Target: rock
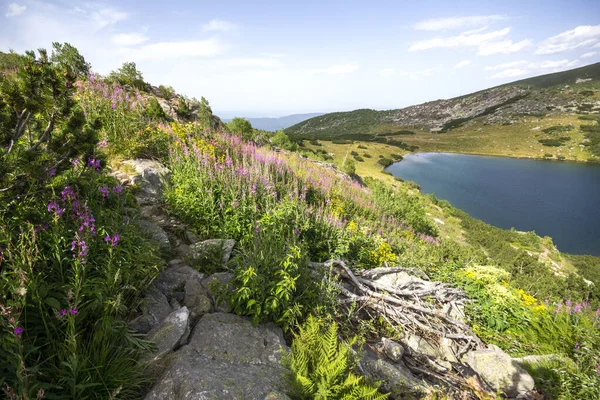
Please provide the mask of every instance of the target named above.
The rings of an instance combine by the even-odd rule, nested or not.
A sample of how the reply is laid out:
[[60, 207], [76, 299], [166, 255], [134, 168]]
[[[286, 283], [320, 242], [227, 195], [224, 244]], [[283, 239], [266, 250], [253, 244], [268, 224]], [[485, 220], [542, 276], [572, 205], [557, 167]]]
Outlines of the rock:
[[[174, 293], [184, 291], [186, 281], [195, 279], [202, 280], [204, 275], [189, 266], [177, 266], [168, 268], [160, 273], [158, 277], [154, 282], [154, 286], [160, 290], [166, 297], [172, 297]], [[183, 295], [181, 300], [184, 300]]]
[[158, 225], [149, 221], [141, 219], [143, 220], [137, 220], [133, 223], [141, 230], [143, 234], [158, 242], [161, 251], [168, 252], [171, 248], [169, 238], [165, 231]]
[[384, 337], [382, 340], [382, 348], [387, 357], [391, 359], [392, 361], [397, 362], [401, 360], [404, 354], [405, 350], [402, 345]]
[[196, 277], [185, 282], [185, 291], [184, 304], [189, 308], [193, 318], [209, 313], [213, 309], [213, 304], [211, 300], [208, 296], [208, 293], [201, 280]]
[[370, 348], [365, 348], [361, 359], [359, 365], [362, 372], [369, 381], [381, 381], [380, 391], [391, 394], [390, 399], [415, 399], [425, 392], [426, 385], [414, 376], [406, 366], [402, 362], [394, 363], [381, 359]]
[[402, 341], [405, 346], [413, 353], [423, 354], [435, 358], [443, 358], [443, 355], [438, 348], [423, 338], [417, 335], [408, 333], [404, 337]]
[[[232, 293], [233, 289], [231, 282], [234, 277], [233, 273], [226, 272], [212, 274], [203, 281], [203, 285], [206, 289], [209, 297], [215, 306], [215, 311], [220, 312], [231, 312], [231, 306], [227, 300]], [[219, 292], [223, 294], [224, 299], [219, 296]]]
[[291, 398], [285, 394], [284, 393], [276, 392], [271, 392], [267, 394], [267, 396], [263, 399], [266, 400], [291, 400]]
[[176, 298], [171, 298], [171, 299], [169, 303], [171, 306], [173, 310], [177, 310], [181, 308], [181, 306]]
[[267, 325], [253, 326], [248, 319], [232, 314], [205, 314], [196, 325], [189, 343], [169, 356], [170, 364], [145, 398], [147, 400], [171, 399], [175, 400], [200, 399], [247, 399], [251, 400], [280, 399], [288, 399], [283, 395], [279, 395], [287, 389], [284, 377], [286, 371], [280, 364], [281, 348], [286, 348], [280, 329]]
[[225, 266], [229, 260], [236, 242], [232, 239], [210, 239], [190, 245], [190, 254], [192, 259], [199, 262], [208, 262], [220, 259], [223, 266]]
[[522, 367], [507, 354], [495, 345], [489, 345], [487, 349], [481, 350], [471, 351], [464, 356], [463, 361], [479, 374], [495, 391], [501, 392], [510, 397], [515, 397], [534, 388], [534, 380]]
[[156, 327], [147, 334], [146, 338], [151, 341], [155, 342], [156, 346], [156, 350], [151, 355], [148, 360], [143, 360], [149, 363], [150, 369], [156, 371], [158, 366], [166, 355], [178, 347], [187, 340], [189, 333], [189, 310], [185, 306], [168, 315], [160, 325]]
[[188, 345], [201, 353], [209, 356], [214, 359], [222, 360], [227, 362], [260, 364], [279, 363], [282, 350], [282, 346], [286, 348], [281, 329], [269, 324], [254, 327], [249, 319], [233, 314], [223, 313], [205, 314], [197, 324]]
[[147, 333], [154, 327], [160, 323], [173, 311], [166, 297], [163, 293], [153, 286], [151, 286], [144, 292], [145, 301], [142, 306], [143, 315], [132, 321], [130, 325], [135, 330], [140, 333]]
[[136, 194], [136, 198], [140, 205], [147, 204], [159, 204], [162, 200], [163, 182], [167, 180], [170, 172], [164, 165], [157, 161], [145, 159], [125, 160], [121, 163], [131, 167], [138, 173], [140, 178], [132, 179], [132, 182], [141, 184], [141, 188]]
[[200, 241], [197, 235], [194, 233], [188, 230], [186, 230], [185, 233], [185, 237], [187, 241], [191, 244], [194, 244], [199, 242]]
[[169, 261], [167, 265], [170, 267], [172, 267], [179, 266], [183, 264], [183, 261], [179, 259], [176, 258]]

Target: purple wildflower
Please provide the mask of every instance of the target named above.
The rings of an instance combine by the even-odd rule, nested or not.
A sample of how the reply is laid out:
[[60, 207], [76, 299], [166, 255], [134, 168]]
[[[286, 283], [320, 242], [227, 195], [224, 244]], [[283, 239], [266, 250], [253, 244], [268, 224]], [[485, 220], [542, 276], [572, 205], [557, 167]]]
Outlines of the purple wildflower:
[[104, 241], [112, 247], [116, 246], [120, 240], [120, 238], [117, 233], [112, 237], [112, 239], [110, 235], [107, 235], [104, 239]]
[[69, 311], [71, 315], [74, 315], [78, 313], [78, 309], [73, 308], [72, 307]]
[[116, 109], [116, 105], [117, 104], [113, 103], [112, 102], [111, 107], [114, 111]]
[[580, 348], [580, 344], [581, 343], [577, 342], [576, 343], [574, 346], [574, 350], [576, 350]]
[[59, 313], [61, 316], [65, 316], [67, 314], [67, 310], [65, 309], [61, 309], [59, 312]]
[[103, 147], [102, 148], [106, 147], [108, 143], [107, 144], [107, 139], [105, 139], [97, 143], [98, 148], [99, 147]]
[[98, 189], [101, 193], [103, 197], [108, 197], [109, 195], [109, 190], [107, 185], [100, 187]]
[[51, 177], [56, 175], [56, 169], [54, 168], [52, 168], [48, 170], [48, 176]]
[[121, 194], [123, 189], [121, 185], [117, 185], [112, 188], [112, 192], [115, 194]]
[[98, 172], [100, 172], [101, 166], [101, 161], [98, 159], [91, 158], [88, 160], [87, 167], [89, 168], [93, 168]]
[[21, 327], [16, 327], [18, 328], [15, 328], [13, 332], [14, 332], [15, 336], [18, 336], [25, 330]]

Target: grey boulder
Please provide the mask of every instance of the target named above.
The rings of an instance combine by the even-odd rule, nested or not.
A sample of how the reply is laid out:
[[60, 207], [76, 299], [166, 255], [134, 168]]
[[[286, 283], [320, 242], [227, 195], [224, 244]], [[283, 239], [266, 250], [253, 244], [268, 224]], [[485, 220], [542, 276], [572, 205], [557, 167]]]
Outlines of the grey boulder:
[[487, 349], [471, 351], [465, 355], [463, 361], [471, 367], [475, 371], [490, 385], [493, 390], [503, 393], [509, 397], [516, 397], [520, 394], [528, 392], [534, 388], [534, 380], [521, 366], [506, 353], [498, 347], [494, 345], [489, 345]]
[[148, 394], [145, 400], [171, 399], [175, 400], [194, 399], [235, 399], [264, 400], [274, 393], [285, 392], [286, 387], [284, 377], [286, 371], [280, 364], [281, 351], [286, 348], [280, 329], [270, 325], [253, 326], [248, 319], [233, 314], [216, 313], [204, 315], [199, 321], [193, 331], [189, 343], [170, 355], [169, 365]]

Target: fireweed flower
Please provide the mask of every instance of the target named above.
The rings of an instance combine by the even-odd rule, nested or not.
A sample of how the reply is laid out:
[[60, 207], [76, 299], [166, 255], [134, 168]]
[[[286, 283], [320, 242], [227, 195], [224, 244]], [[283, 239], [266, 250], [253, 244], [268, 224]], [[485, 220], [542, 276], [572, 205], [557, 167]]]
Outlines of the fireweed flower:
[[123, 189], [121, 185], [118, 185], [112, 188], [112, 192], [115, 194], [121, 194]]
[[576, 343], [574, 346], [574, 350], [576, 350], [580, 348], [580, 344], [581, 343], [577, 342]]
[[59, 312], [60, 315], [62, 316], [66, 316], [67, 312], [67, 310], [65, 309], [61, 309]]
[[105, 139], [97, 143], [98, 148], [99, 147], [103, 147], [102, 148], [107, 146], [108, 142], [107, 144], [107, 139]]
[[21, 327], [16, 327], [18, 328], [15, 328], [13, 332], [14, 332], [15, 336], [18, 336], [25, 330]]
[[104, 198], [109, 196], [109, 191], [108, 186], [104, 185], [106, 186], [100, 187], [98, 189]]
[[107, 235], [104, 239], [107, 244], [110, 244], [111, 247], [113, 247], [117, 245], [120, 240], [120, 238], [117, 233], [112, 237], [112, 239], [110, 235]]
[[72, 315], [74, 315], [78, 313], [78, 309], [72, 308], [69, 310], [69, 313]]

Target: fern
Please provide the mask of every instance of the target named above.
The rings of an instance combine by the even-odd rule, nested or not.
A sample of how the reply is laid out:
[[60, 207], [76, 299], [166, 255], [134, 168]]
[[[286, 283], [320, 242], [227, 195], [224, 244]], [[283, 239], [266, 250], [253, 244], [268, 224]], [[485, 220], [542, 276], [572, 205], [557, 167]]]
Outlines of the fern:
[[355, 400], [382, 400], [388, 398], [388, 394], [382, 394], [378, 392], [378, 385], [371, 385], [365, 382], [363, 378], [351, 372], [355, 364], [350, 348], [354, 341], [341, 343], [338, 339], [338, 327], [334, 322], [327, 326], [321, 320], [310, 315], [305, 323], [294, 336], [291, 352], [284, 354], [283, 363], [290, 371], [287, 377], [291, 387], [291, 395], [300, 399], [328, 400], [332, 399]]

